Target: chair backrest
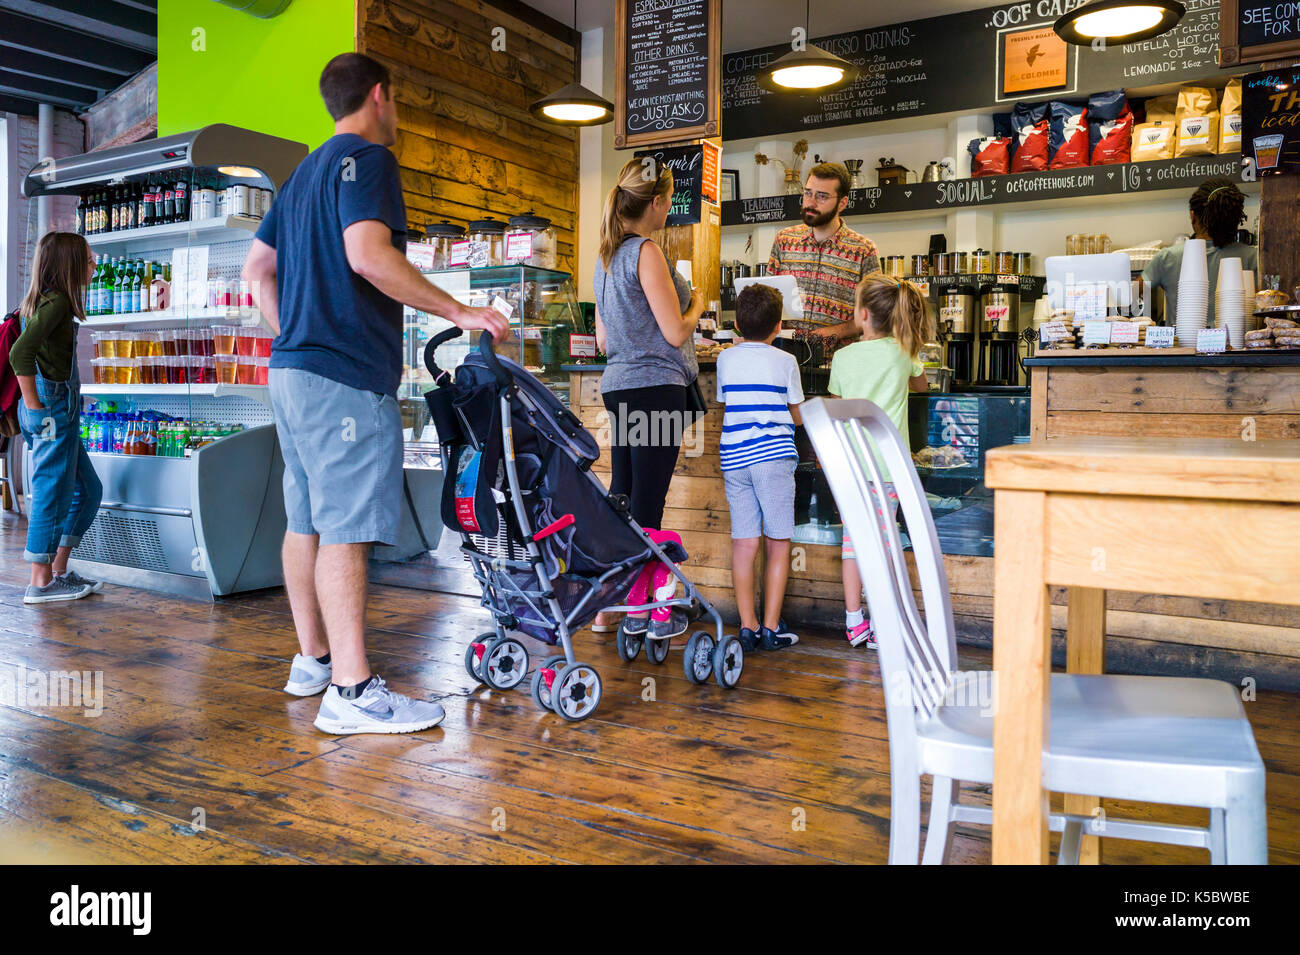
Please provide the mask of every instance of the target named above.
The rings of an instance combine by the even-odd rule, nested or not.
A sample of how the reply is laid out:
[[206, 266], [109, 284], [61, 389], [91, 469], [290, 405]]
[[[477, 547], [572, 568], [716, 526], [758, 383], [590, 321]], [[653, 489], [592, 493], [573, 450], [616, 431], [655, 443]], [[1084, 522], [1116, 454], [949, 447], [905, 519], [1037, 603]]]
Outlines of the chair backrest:
[[[955, 635], [948, 585], [933, 519], [908, 448], [884, 411], [868, 400], [814, 399], [801, 405], [802, 422], [818, 455], [847, 532], [852, 539], [876, 636], [884, 686], [892, 757], [900, 745], [910, 752], [916, 745], [916, 720], [934, 713], [951, 686], [956, 663]], [[924, 621], [918, 611], [897, 525], [885, 491], [882, 462], [892, 478], [912, 546], [925, 608]], [[874, 441], [880, 460], [875, 455], [869, 437]]]

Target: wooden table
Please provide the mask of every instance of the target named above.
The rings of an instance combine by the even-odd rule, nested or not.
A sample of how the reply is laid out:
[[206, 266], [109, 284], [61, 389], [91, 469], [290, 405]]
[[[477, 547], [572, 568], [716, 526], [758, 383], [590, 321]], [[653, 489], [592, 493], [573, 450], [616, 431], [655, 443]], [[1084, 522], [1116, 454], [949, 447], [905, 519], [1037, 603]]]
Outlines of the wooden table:
[[[1106, 589], [1300, 605], [1296, 566], [1300, 558], [1300, 442], [1276, 440], [1075, 437], [993, 449], [986, 458], [986, 483], [995, 493], [994, 667], [999, 695], [994, 727], [993, 862], [1001, 865], [1048, 862], [1048, 794], [1042, 786], [1042, 759], [1050, 713], [1050, 585], [1069, 587], [1068, 658], [1072, 672], [1098, 673], [1103, 671]], [[1066, 811], [1087, 813], [1097, 800], [1078, 794], [1067, 798]]]

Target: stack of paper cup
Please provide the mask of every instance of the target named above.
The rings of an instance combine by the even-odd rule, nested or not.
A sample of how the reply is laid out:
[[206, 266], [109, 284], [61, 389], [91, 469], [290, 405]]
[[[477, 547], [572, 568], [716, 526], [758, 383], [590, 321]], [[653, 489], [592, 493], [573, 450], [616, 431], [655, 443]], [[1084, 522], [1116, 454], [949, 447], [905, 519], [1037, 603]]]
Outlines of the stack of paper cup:
[[1243, 269], [1242, 275], [1243, 283], [1243, 304], [1244, 324], [1245, 330], [1252, 330], [1261, 324], [1261, 320], [1254, 317], [1256, 309], [1255, 300], [1256, 286], [1254, 270]]
[[1220, 261], [1216, 294], [1216, 326], [1227, 330], [1229, 344], [1234, 348], [1242, 348], [1244, 344], [1245, 318], [1242, 262], [1240, 258], [1227, 258]]
[[1206, 241], [1202, 239], [1189, 239], [1184, 243], [1178, 290], [1176, 325], [1177, 344], [1181, 347], [1195, 347], [1198, 332], [1206, 327], [1208, 314], [1209, 290], [1206, 250]]

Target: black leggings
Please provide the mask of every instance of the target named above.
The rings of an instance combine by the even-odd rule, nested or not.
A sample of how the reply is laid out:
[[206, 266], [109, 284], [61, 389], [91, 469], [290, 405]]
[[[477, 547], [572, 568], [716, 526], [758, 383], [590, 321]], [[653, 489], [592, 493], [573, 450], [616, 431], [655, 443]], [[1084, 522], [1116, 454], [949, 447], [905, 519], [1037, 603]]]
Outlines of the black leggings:
[[679, 453], [686, 408], [686, 386], [661, 385], [612, 391], [602, 395], [609, 416], [612, 475], [610, 493], [629, 497], [631, 517], [643, 528], [661, 529], [665, 501]]

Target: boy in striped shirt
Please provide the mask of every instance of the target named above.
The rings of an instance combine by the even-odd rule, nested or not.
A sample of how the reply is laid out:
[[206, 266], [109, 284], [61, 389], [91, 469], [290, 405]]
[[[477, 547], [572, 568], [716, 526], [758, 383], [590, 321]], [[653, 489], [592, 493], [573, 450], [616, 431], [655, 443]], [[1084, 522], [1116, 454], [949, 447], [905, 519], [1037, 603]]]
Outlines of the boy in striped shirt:
[[[776, 289], [756, 283], [737, 295], [735, 329], [742, 340], [720, 354], [717, 364], [718, 401], [725, 405], [720, 448], [721, 465], [730, 512], [733, 543], [733, 581], [741, 622], [740, 638], [746, 650], [785, 648], [799, 642], [779, 616], [789, 573], [790, 541], [794, 526], [795, 468], [798, 463], [793, 431], [800, 420], [798, 406], [804, 399], [795, 357], [771, 345], [781, 330], [782, 296]], [[756, 616], [754, 566], [761, 537], [766, 539], [766, 567], [762, 621]]]

